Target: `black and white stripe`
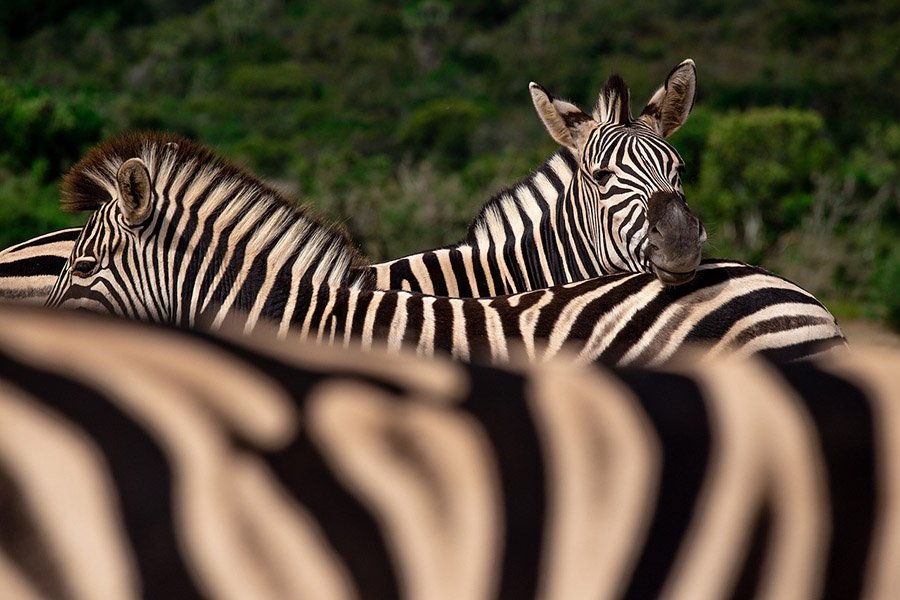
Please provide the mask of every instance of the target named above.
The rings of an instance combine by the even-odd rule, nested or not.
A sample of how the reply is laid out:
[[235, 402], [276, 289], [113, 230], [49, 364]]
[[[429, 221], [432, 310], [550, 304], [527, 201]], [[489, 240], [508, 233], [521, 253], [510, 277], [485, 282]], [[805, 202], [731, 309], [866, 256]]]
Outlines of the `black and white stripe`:
[[0, 306], [0, 587], [5, 597], [100, 599], [209, 597], [214, 598], [529, 598], [675, 597], [892, 598], [900, 596], [900, 392], [898, 354], [848, 354], [838, 362], [777, 365], [743, 361], [688, 363], [661, 371], [579, 368], [568, 362], [520, 367], [514, 372], [403, 355], [351, 352], [258, 336], [225, 338], [79, 314]]
[[63, 270], [80, 232], [80, 228], [69, 228], [42, 235], [9, 247], [0, 251], [0, 300], [25, 304], [43, 304]]
[[346, 238], [290, 206], [273, 191], [187, 140], [155, 136], [110, 140], [93, 152], [67, 176], [64, 200], [70, 207], [97, 208], [84, 228], [66, 270], [50, 298], [50, 305], [91, 309], [129, 317], [190, 326], [208, 324], [218, 328], [229, 316], [240, 320], [248, 333], [262, 322], [275, 323], [282, 335], [291, 328], [310, 340], [347, 345], [409, 347], [426, 356], [442, 350], [460, 358], [503, 362], [522, 348], [530, 360], [547, 360], [567, 345], [584, 361], [600, 360], [623, 364], [654, 364], [667, 359], [689, 341], [711, 342], [710, 353], [780, 352], [787, 359], [802, 358], [845, 342], [833, 317], [814, 297], [791, 283], [757, 268], [725, 260], [703, 264], [693, 282], [672, 289], [648, 274], [621, 274], [515, 295], [486, 299], [457, 299], [373, 290], [349, 274], [355, 259]]

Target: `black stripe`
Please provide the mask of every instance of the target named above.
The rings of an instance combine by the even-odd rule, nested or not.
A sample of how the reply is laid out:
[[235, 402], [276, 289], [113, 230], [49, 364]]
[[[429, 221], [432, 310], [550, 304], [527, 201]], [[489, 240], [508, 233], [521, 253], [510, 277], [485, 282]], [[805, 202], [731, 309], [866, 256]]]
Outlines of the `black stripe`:
[[433, 287], [433, 295], [440, 296], [448, 296], [448, 289], [443, 272], [440, 266], [440, 262], [433, 252], [427, 252], [422, 255], [423, 262], [426, 268]]
[[469, 298], [473, 296], [472, 289], [469, 283], [468, 275], [465, 268], [465, 259], [462, 254], [458, 249], [451, 249], [447, 251], [447, 259], [451, 265], [452, 271], [456, 280], [458, 290], [456, 296], [462, 298]]
[[406, 327], [403, 338], [406, 345], [412, 348], [415, 348], [421, 337], [424, 321], [424, 315], [423, 298], [419, 295], [409, 295], [406, 300], [406, 310], [407, 314]]
[[469, 346], [469, 356], [470, 360], [488, 362], [491, 358], [491, 347], [486, 328], [486, 321], [484, 305], [475, 299], [464, 302], [463, 307], [463, 313], [465, 321], [466, 336]]
[[505, 541], [498, 598], [532, 598], [536, 596], [541, 563], [543, 533], [546, 526], [546, 476], [540, 442], [532, 416], [523, 398], [527, 398], [526, 383], [521, 376], [491, 369], [472, 367], [471, 372], [471, 392], [462, 407], [475, 416], [484, 428], [494, 448], [494, 458], [498, 464], [503, 496]]
[[390, 334], [392, 320], [397, 312], [398, 308], [398, 293], [384, 293], [374, 315], [373, 346], [385, 346]]
[[[780, 288], [764, 288], [743, 294], [724, 303], [707, 315], [696, 324], [685, 338], [685, 343], [706, 342], [713, 342], [722, 339], [740, 317], [752, 314], [767, 307], [779, 304], [793, 303], [822, 306], [817, 300], [799, 291]], [[705, 283], [709, 279], [705, 276], [707, 271], [699, 272], [695, 280], [700, 279]]]
[[865, 393], [851, 383], [807, 363], [776, 364], [774, 364], [802, 399], [818, 431], [827, 468], [831, 515], [831, 543], [827, 563], [826, 579], [823, 587], [825, 598], [854, 598], [860, 596], [863, 586], [867, 559], [869, 554], [878, 499], [874, 415]]
[[451, 351], [453, 344], [453, 330], [454, 318], [451, 306], [451, 301], [446, 298], [438, 298], [433, 302], [435, 332], [434, 337], [434, 349], [447, 352]]
[[[259, 295], [266, 278], [268, 269], [268, 251], [261, 251], [253, 257], [249, 264], [245, 264], [241, 270], [246, 275], [241, 283], [229, 312], [236, 311], [246, 312], [250, 310]], [[186, 277], [183, 282], [185, 288], [192, 288], [192, 281]], [[190, 312], [196, 308], [186, 304], [184, 306], [188, 308], [187, 312]]]
[[281, 267], [275, 277], [273, 285], [267, 296], [261, 311], [261, 316], [273, 320], [280, 320], [286, 309], [289, 292], [292, 288], [292, 275], [293, 265], [290, 261], [286, 261]]
[[762, 570], [766, 556], [765, 552], [772, 531], [773, 517], [771, 504], [767, 501], [760, 508], [754, 520], [750, 542], [749, 549], [739, 576], [736, 581], [735, 589], [731, 600], [748, 600], [759, 597], [759, 587], [762, 577]]
[[359, 339], [362, 335], [368, 310], [374, 296], [373, 292], [365, 291], [367, 292], [361, 292], [356, 295], [356, 304], [354, 308], [350, 330], [353, 338]]
[[[313, 333], [319, 330], [326, 316], [325, 311], [331, 296], [331, 289], [327, 286], [321, 285], [316, 288], [316, 304], [310, 319], [310, 332]], [[310, 339], [315, 340], [315, 334]]]
[[771, 348], [759, 351], [759, 354], [774, 362], [789, 362], [804, 359], [833, 348], [846, 345], [846, 339], [841, 336], [836, 335], [825, 339], [807, 340], [790, 345], [777, 348]]
[[389, 285], [391, 290], [401, 290], [405, 281], [410, 283], [410, 290], [416, 292], [421, 292], [421, 288], [418, 281], [414, 275], [410, 265], [410, 258], [400, 259], [389, 266]]
[[[263, 457], [284, 486], [297, 500], [314, 515], [318, 526], [352, 577], [357, 589], [365, 598], [399, 598], [399, 590], [395, 575], [396, 569], [386, 548], [377, 523], [369, 511], [336, 477], [320, 452], [304, 432], [288, 446], [276, 452], [263, 453]], [[297, 394], [297, 401], [302, 403], [302, 395]], [[296, 384], [291, 382], [292, 389], [297, 389]]]
[[501, 295], [511, 293], [517, 290], [510, 289], [501, 272], [495, 253], [495, 248], [492, 243], [490, 247], [486, 249], [486, 253], [490, 277], [495, 283], [495, 287], [496, 295]]
[[147, 431], [97, 390], [49, 371], [40, 370], [0, 354], [0, 378], [13, 382], [31, 395], [42, 400], [51, 409], [85, 432], [103, 456], [113, 483], [121, 512], [122, 522], [128, 535], [144, 596], [148, 598], [200, 598], [199, 590], [195, 588], [181, 555], [171, 500], [174, 496], [173, 477], [166, 455]]
[[[760, 273], [756, 268], [741, 266], [699, 270], [697, 275], [691, 282], [675, 287], [663, 287], [657, 295], [638, 310], [602, 353], [599, 359], [608, 364], [618, 364], [627, 352], [631, 350], [636, 340], [640, 340], [650, 329], [663, 312], [670, 308], [683, 305], [686, 315], [695, 315], [697, 309], [690, 309], [693, 294], [702, 295], [703, 291], [724, 283]], [[741, 317], [754, 312], [762, 307], [752, 302], [740, 302], [730, 305], [731, 313], [723, 316], [718, 310], [711, 311], [721, 318], [727, 319], [727, 323], [719, 323], [722, 327], [729, 326]], [[660, 350], [657, 343], [635, 359], [638, 364], [646, 362], [654, 357]], [[656, 279], [648, 275], [635, 278], [634, 283], [650, 284]], [[617, 291], [617, 297], [609, 297], [609, 303], [615, 305], [626, 299]], [[638, 293], [637, 288], [633, 288], [633, 293]]]
[[65, 265], [67, 258], [50, 255], [40, 255], [16, 260], [12, 262], [0, 263], [0, 277], [29, 277], [45, 275], [49, 276], [58, 277], [61, 273]]
[[[473, 295], [478, 297], [482, 297], [496, 295], [491, 290], [488, 282], [488, 278], [482, 265], [481, 252], [479, 248], [472, 246], [471, 257], [474, 277], [475, 289]], [[500, 285], [495, 285], [495, 291], [503, 287]]]
[[[191, 312], [197, 311], [200, 307], [191, 307], [191, 296], [198, 286], [197, 276], [201, 267], [208, 264], [213, 272], [219, 263], [214, 260], [210, 260], [215, 254], [210, 255], [209, 250], [212, 245], [214, 217], [206, 219], [203, 223], [198, 223], [202, 228], [201, 234], [188, 262], [181, 288], [180, 302], [182, 307], [190, 307]], [[193, 230], [188, 229], [185, 233], [187, 237], [193, 234]], [[209, 288], [200, 287], [201, 295], [197, 297], [202, 299], [202, 292]], [[207, 280], [211, 277], [207, 271], [203, 279]]]
[[518, 262], [515, 251], [517, 246], [513, 232], [507, 220], [502, 221], [504, 232], [504, 241], [502, 251], [503, 261], [506, 267], [507, 272], [512, 279], [513, 285], [515, 291], [524, 291], [529, 289], [526, 283]]
[[647, 373], [625, 369], [613, 372], [635, 393], [654, 427], [661, 445], [662, 467], [655, 509], [646, 538], [650, 542], [645, 545], [637, 562], [625, 598], [657, 598], [668, 577], [691, 522], [696, 503], [703, 484], [711, 452], [712, 434], [702, 393], [695, 382], [683, 376], [659, 373], [647, 378]]
[[[397, 598], [400, 593], [396, 578], [397, 566], [393, 562], [381, 532], [381, 526], [370, 511], [343, 482], [310, 438], [308, 429], [303, 428], [289, 446], [273, 451], [262, 451], [262, 456], [290, 494], [313, 515], [319, 528], [341, 561], [347, 568], [356, 588], [364, 598]], [[308, 399], [315, 396], [315, 387], [321, 383], [338, 378], [349, 378], [380, 387], [390, 394], [404, 393], [404, 389], [376, 377], [338, 370], [329, 372], [316, 372], [307, 367], [299, 368], [268, 356], [262, 356], [226, 340], [217, 340], [212, 334], [190, 333], [203, 339], [212, 339], [221, 349], [229, 351], [281, 384], [289, 393], [301, 412], [300, 424], [310, 422], [305, 413]], [[362, 301], [363, 307], [368, 306], [372, 294], [367, 294]]]
[[34, 518], [30, 511], [31, 503], [11, 472], [6, 469], [4, 463], [0, 461], [0, 513], [3, 517], [3, 522], [0, 528], [0, 547], [5, 555], [11, 560], [40, 594], [49, 598], [66, 598], [65, 581], [51, 546], [42, 532], [38, 519]]

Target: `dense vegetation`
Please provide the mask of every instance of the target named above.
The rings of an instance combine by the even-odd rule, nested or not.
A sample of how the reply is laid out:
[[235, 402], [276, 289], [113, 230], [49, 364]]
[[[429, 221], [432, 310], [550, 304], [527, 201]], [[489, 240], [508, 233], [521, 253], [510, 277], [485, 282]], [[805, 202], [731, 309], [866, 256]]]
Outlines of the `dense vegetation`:
[[362, 0], [305, 3], [276, 0], [149, 0], [127, 3], [99, 0], [84, 2], [10, 0], [0, 10], [0, 245], [79, 221], [56, 210], [56, 184], [62, 172], [96, 140], [121, 130], [143, 128], [174, 130], [202, 140], [345, 223], [370, 257], [380, 259], [457, 240], [478, 207], [496, 190], [526, 174], [555, 149], [532, 110], [526, 84], [533, 79], [589, 108], [607, 74], [618, 70], [631, 84], [636, 112], [672, 66], [688, 55], [698, 63], [702, 95], [691, 121], [672, 140], [688, 161], [688, 202], [701, 213], [711, 234], [709, 254], [743, 258], [785, 274], [823, 297], [840, 313], [878, 314], [900, 327], [900, 32], [900, 5], [890, 0], [868, 2], [636, 0], [623, 4], [496, 0], [455, 5], [438, 0], [378, 3]]

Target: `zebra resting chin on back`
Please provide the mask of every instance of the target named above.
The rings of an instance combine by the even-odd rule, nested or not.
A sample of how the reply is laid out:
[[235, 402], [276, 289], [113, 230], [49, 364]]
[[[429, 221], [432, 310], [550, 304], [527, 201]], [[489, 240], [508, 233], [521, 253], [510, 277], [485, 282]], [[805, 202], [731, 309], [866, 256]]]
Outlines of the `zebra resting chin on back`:
[[158, 134], [120, 136], [97, 147], [67, 175], [63, 188], [63, 205], [75, 209], [94, 209], [48, 302], [51, 306], [92, 309], [128, 317], [189, 326], [205, 324], [218, 328], [228, 317], [241, 318], [248, 333], [263, 322], [274, 323], [283, 335], [291, 328], [310, 341], [398, 349], [407, 346], [426, 356], [442, 350], [462, 359], [504, 361], [522, 346], [530, 360], [547, 360], [567, 344], [581, 360], [650, 365], [665, 360], [689, 342], [712, 342], [709, 354], [773, 352], [786, 359], [802, 358], [845, 343], [833, 316], [809, 293], [760, 269], [728, 261], [707, 263], [692, 283], [670, 289], [650, 274], [622, 274], [516, 295], [487, 299], [455, 299], [367, 289], [367, 282], [350, 271], [358, 261], [345, 236], [310, 217], [250, 175], [218, 159], [211, 151], [182, 138]]
[[260, 336], [221, 337], [75, 313], [0, 305], [0, 584], [4, 597], [100, 599], [211, 597], [215, 598], [549, 598], [812, 598], [900, 598], [900, 355], [849, 353], [840, 360], [792, 364], [734, 361], [671, 365], [664, 370], [589, 368], [558, 362], [520, 367], [516, 372], [402, 355], [352, 352]]
[[550, 134], [563, 147], [533, 174], [488, 201], [470, 227], [467, 238], [458, 244], [374, 265], [366, 269], [375, 275], [377, 289], [398, 289], [458, 297], [486, 297], [523, 292], [619, 272], [649, 272], [670, 286], [690, 282], [698, 266], [706, 233], [701, 222], [687, 207], [680, 177], [685, 163], [666, 139], [686, 121], [693, 107], [696, 88], [696, 71], [693, 61], [685, 60], [673, 69], [636, 120], [630, 114], [630, 91], [621, 77], [613, 75], [605, 82], [592, 116], [565, 101], [555, 98], [539, 84], [530, 84], [534, 106]]

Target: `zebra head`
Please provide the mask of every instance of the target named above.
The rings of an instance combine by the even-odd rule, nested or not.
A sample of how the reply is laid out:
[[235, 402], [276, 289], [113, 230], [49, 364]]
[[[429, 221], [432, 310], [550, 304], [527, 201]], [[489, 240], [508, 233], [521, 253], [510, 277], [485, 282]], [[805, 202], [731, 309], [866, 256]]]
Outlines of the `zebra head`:
[[622, 271], [653, 272], [664, 284], [677, 285], [690, 281], [696, 272], [706, 234], [703, 225], [687, 206], [680, 178], [684, 165], [677, 151], [665, 140], [684, 123], [692, 110], [696, 88], [696, 69], [689, 58], [673, 69], [662, 86], [656, 91], [637, 119], [631, 118], [629, 89], [621, 77], [613, 75], [606, 80], [593, 115], [587, 114], [571, 103], [555, 98], [539, 84], [531, 83], [530, 89], [537, 112], [551, 136], [577, 156], [579, 166], [558, 208], [556, 225], [557, 241], [572, 276], [582, 278]]
[[[115, 172], [114, 187], [97, 172], [91, 174], [96, 177], [84, 178], [81, 183], [93, 188], [83, 193], [95, 195], [98, 207], [85, 224], [57, 281], [47, 300], [48, 306], [103, 312], [131, 318], [167, 321], [168, 317], [161, 303], [148, 297], [151, 293], [145, 277], [135, 277], [143, 281], [132, 281], [129, 274], [140, 273], [135, 267], [140, 255], [141, 237], [147, 235], [154, 200], [157, 196], [152, 184], [150, 174], [144, 162], [137, 157], [123, 161]], [[164, 312], [156, 315], [154, 307]], [[106, 163], [104, 171], [111, 167]]]

